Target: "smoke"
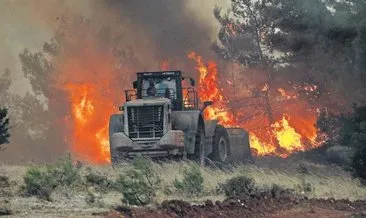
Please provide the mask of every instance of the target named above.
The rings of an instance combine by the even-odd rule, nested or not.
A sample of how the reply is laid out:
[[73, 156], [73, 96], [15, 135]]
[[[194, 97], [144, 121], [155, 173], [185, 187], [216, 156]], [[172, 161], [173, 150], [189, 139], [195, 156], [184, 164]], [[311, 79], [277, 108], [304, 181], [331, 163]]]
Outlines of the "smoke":
[[228, 6], [230, 0], [214, 0], [203, 3], [192, 0], [178, 1], [157, 1], [129, 0], [119, 1], [115, 0], [99, 1], [82, 0], [78, 1], [66, 0], [52, 0], [48, 1], [36, 0], [27, 0], [21, 1], [5, 0], [0, 2], [0, 19], [2, 23], [0, 30], [0, 55], [0, 65], [4, 68], [10, 68], [13, 73], [13, 82], [12, 91], [22, 95], [31, 88], [22, 75], [22, 70], [19, 62], [18, 55], [25, 48], [35, 51], [39, 50], [44, 42], [50, 39], [59, 25], [59, 17], [67, 12], [70, 20], [75, 19], [80, 16], [90, 19], [94, 27], [109, 24], [113, 25], [114, 31], [124, 32], [130, 38], [128, 43], [135, 49], [137, 54], [144, 56], [143, 61], [146, 66], [138, 70], [158, 69], [160, 59], [169, 59], [174, 68], [185, 68], [186, 56], [189, 51], [194, 50], [206, 56], [212, 55], [210, 47], [215, 38], [220, 25], [215, 21], [212, 10], [215, 5]]
[[[136, 71], [159, 70], [162, 62], [168, 60], [170, 67], [180, 69], [194, 77], [194, 65], [187, 57], [188, 52], [193, 50], [210, 58], [214, 57], [211, 51], [211, 43], [216, 37], [218, 26], [211, 12], [215, 4], [223, 4], [224, 0], [218, 0], [202, 3], [198, 3], [192, 0], [182, 1], [149, 1], [133, 0], [123, 1], [109, 0], [105, 1], [91, 0], [74, 1], [70, 0], [29, 0], [19, 1], [5, 0], [0, 3], [1, 20], [4, 24], [0, 32], [0, 38], [5, 44], [0, 44], [2, 67], [11, 69], [13, 80], [12, 93], [23, 95], [26, 91], [30, 91], [46, 98], [48, 111], [43, 111], [36, 102], [37, 107], [20, 116], [22, 125], [14, 127], [11, 143], [5, 153], [1, 154], [1, 161], [49, 160], [69, 150], [78, 151], [85, 149], [88, 154], [95, 154], [95, 145], [90, 145], [92, 140], [76, 142], [81, 146], [75, 148], [73, 139], [78, 137], [69, 133], [75, 128], [70, 123], [72, 119], [71, 110], [72, 101], [84, 97], [75, 95], [77, 89], [69, 88], [79, 84], [93, 90], [95, 103], [96, 117], [90, 119], [94, 129], [106, 124], [110, 113], [123, 101], [121, 97], [124, 89], [130, 89]], [[21, 64], [18, 57], [26, 47], [32, 53], [42, 51], [44, 42], [50, 42], [59, 52], [54, 56], [44, 56], [53, 66], [48, 70], [40, 70], [39, 65], [24, 57]], [[33, 137], [23, 137], [30, 134], [26, 128], [43, 129], [46, 135], [33, 142], [28, 141]], [[28, 69], [27, 80], [22, 69], [25, 64]], [[28, 95], [27, 100], [31, 105], [34, 99]], [[23, 103], [19, 103], [22, 110], [26, 110]], [[110, 102], [103, 101], [108, 98]]]
[[[153, 70], [158, 68], [161, 60], [168, 60], [171, 68], [183, 70], [191, 76], [195, 76], [193, 66], [191, 62], [187, 61], [187, 54], [191, 51], [195, 51], [209, 59], [216, 58], [211, 49], [212, 42], [216, 40], [216, 36], [219, 28], [219, 24], [215, 19], [212, 12], [215, 5], [228, 6], [230, 1], [226, 0], [218, 0], [202, 2], [199, 3], [193, 0], [179, 1], [169, 1], [159, 0], [155, 1], [133, 0], [117, 1], [119, 0], [107, 0], [105, 5], [109, 11], [111, 10], [118, 15], [120, 23], [129, 23], [132, 27], [127, 30], [132, 37], [141, 36], [142, 40], [135, 42], [135, 47], [141, 44], [145, 46], [150, 45], [154, 45], [153, 52], [140, 51], [139, 54], [148, 53], [155, 63], [151, 63], [145, 70]], [[148, 58], [145, 56], [143, 59], [145, 64]]]
[[[144, 29], [150, 41], [157, 45], [156, 55], [163, 57], [172, 57], [185, 58], [186, 52], [192, 49], [202, 52], [208, 49], [210, 45], [210, 34], [212, 31], [209, 27], [196, 18], [195, 14], [191, 11], [185, 10], [187, 1], [163, 1], [165, 0], [149, 1], [138, 0], [130, 1], [123, 1], [109, 0], [107, 4], [109, 7], [114, 8], [121, 15], [121, 19], [128, 19], [138, 27]], [[133, 30], [131, 30], [131, 34], [133, 34]]]

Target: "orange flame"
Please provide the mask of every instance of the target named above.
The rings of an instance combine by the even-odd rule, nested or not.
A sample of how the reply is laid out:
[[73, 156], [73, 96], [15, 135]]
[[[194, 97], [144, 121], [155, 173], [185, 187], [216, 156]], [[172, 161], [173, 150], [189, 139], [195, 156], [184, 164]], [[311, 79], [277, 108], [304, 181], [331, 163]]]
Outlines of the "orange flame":
[[[316, 135], [316, 129], [314, 125], [316, 118], [313, 116], [307, 120], [296, 117], [291, 124], [291, 116], [283, 114], [280, 119], [269, 127], [269, 131], [262, 129], [258, 132], [250, 132], [250, 140], [251, 148], [255, 151], [258, 156], [269, 155], [276, 155], [282, 157], [288, 157], [289, 154], [299, 151], [303, 151], [309, 148], [304, 142], [306, 141], [311, 143], [310, 147], [314, 147], [318, 145], [315, 143]], [[214, 61], [210, 61], [206, 64], [202, 59], [202, 57], [197, 55], [192, 51], [188, 56], [188, 57], [196, 62], [196, 69], [200, 76], [198, 89], [200, 101], [213, 101], [214, 103], [211, 107], [207, 108], [204, 114], [205, 119], [217, 119], [219, 123], [227, 127], [240, 127], [246, 129], [247, 123], [237, 118], [232, 109], [228, 105], [228, 100], [223, 91], [219, 87], [219, 81], [216, 63]], [[287, 99], [296, 99], [296, 96], [290, 96], [282, 88], [277, 90]], [[270, 85], [266, 84], [262, 89], [262, 91], [268, 91]], [[243, 109], [236, 112], [239, 114], [245, 114], [245, 110]]]
[[288, 120], [283, 115], [282, 119], [274, 124], [273, 125], [273, 131], [279, 143], [279, 145], [289, 153], [291, 153], [295, 151], [302, 151], [305, 149], [304, 148], [301, 141], [302, 136], [298, 133], [296, 132], [294, 128], [290, 126]]
[[250, 134], [249, 137], [250, 145], [256, 153], [259, 156], [263, 156], [269, 154], [275, 154], [276, 150], [276, 146], [273, 145], [273, 144], [261, 142], [261, 140], [254, 134]]
[[291, 95], [286, 92], [283, 88], [278, 88], [278, 90], [284, 98], [289, 99], [287, 100], [291, 99], [295, 99], [298, 97], [295, 95]]
[[108, 122], [108, 114], [113, 113], [115, 109], [111, 102], [106, 102], [103, 98], [97, 91], [93, 85], [89, 84], [83, 84], [79, 85], [71, 84], [67, 84], [65, 89], [70, 90], [72, 106], [72, 116], [74, 124], [71, 141], [73, 153], [78, 156], [93, 163], [100, 164], [108, 163], [110, 158], [109, 155], [109, 144], [107, 124]]
[[229, 110], [227, 106], [228, 101], [224, 97], [219, 89], [217, 74], [218, 74], [217, 69], [216, 63], [213, 61], [208, 62], [207, 67], [202, 60], [202, 56], [197, 56], [193, 51], [187, 56], [191, 59], [195, 61], [197, 65], [196, 68], [199, 73], [200, 78], [199, 79], [199, 88], [198, 86], [199, 99], [201, 102], [206, 101], [213, 101], [215, 104], [209, 107], [204, 111], [204, 115], [205, 119], [216, 119], [220, 121], [222, 125], [229, 126], [234, 126], [237, 122], [233, 114]]
[[[57, 69], [59, 73], [55, 79], [62, 90], [66, 92], [70, 105], [69, 112], [69, 121], [65, 124], [70, 130], [70, 134], [67, 139], [70, 144], [70, 149], [75, 158], [94, 164], [106, 164], [110, 162], [109, 143], [108, 124], [110, 115], [118, 111], [117, 107], [121, 104], [121, 100], [122, 93], [120, 91], [126, 77], [129, 81], [129, 75], [123, 75], [116, 69], [117, 65], [113, 52], [108, 50], [102, 50], [96, 47], [93, 41], [86, 41], [77, 45], [84, 49], [76, 49], [60, 54], [58, 59], [62, 64], [58, 65]], [[103, 55], [99, 54], [103, 51]]]

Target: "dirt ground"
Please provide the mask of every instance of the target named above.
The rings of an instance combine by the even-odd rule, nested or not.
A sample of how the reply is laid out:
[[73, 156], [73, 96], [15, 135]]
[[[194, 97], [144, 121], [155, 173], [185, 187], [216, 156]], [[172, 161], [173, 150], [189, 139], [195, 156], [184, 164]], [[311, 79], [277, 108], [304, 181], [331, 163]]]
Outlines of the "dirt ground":
[[120, 206], [110, 210], [94, 208], [85, 208], [74, 205], [74, 209], [69, 205], [56, 204], [50, 205], [35, 204], [30, 201], [28, 207], [11, 215], [6, 215], [6, 211], [0, 209], [0, 216], [7, 217], [106, 217], [110, 218], [119, 217], [152, 217], [150, 218], [179, 217], [265, 217], [279, 218], [286, 217], [295, 217], [299, 218], [306, 217], [330, 217], [334, 218], [341, 217], [352, 217], [357, 218], [366, 217], [366, 201], [352, 202], [336, 200], [338, 201], [327, 200], [305, 199], [300, 200], [296, 199], [261, 199], [261, 203], [258, 199], [252, 199], [252, 201], [235, 199], [229, 199], [223, 202], [214, 202], [208, 201], [202, 205], [192, 205], [186, 202], [178, 200], [174, 200], [163, 202], [160, 206], [152, 208], [141, 208], [135, 207], [129, 208]]
[[166, 201], [156, 208], [134, 208], [130, 209], [121, 207], [117, 208], [113, 211], [108, 213], [106, 217], [196, 217], [269, 217], [275, 218], [290, 217], [295, 217], [299, 218], [306, 217], [353, 217], [357, 218], [366, 217], [366, 201], [356, 201], [352, 202], [347, 200], [336, 200], [330, 199], [326, 200], [320, 199], [307, 199], [306, 197], [296, 196], [285, 192], [275, 193], [266, 192], [255, 195], [232, 199], [228, 199], [222, 202], [216, 202], [208, 201], [203, 205], [192, 205], [186, 202], [177, 200]]

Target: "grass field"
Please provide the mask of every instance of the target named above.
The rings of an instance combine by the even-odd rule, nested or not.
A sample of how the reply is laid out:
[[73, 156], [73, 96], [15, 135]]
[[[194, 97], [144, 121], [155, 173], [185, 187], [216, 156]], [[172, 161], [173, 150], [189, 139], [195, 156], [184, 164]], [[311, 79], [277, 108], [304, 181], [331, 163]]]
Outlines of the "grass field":
[[[240, 165], [224, 170], [209, 168], [200, 168], [204, 181], [204, 191], [200, 197], [187, 196], [179, 193], [174, 187], [173, 183], [174, 179], [181, 179], [183, 174], [184, 169], [189, 167], [193, 163], [185, 162], [176, 162], [159, 164], [157, 163], [152, 163], [152, 168], [162, 179], [155, 201], [156, 203], [160, 203], [164, 200], [169, 199], [183, 199], [195, 203], [200, 203], [207, 199], [215, 200], [222, 200], [226, 197], [221, 193], [216, 192], [219, 183], [223, 183], [229, 179], [239, 175], [244, 175], [254, 179], [258, 187], [264, 189], [270, 187], [275, 184], [281, 187], [291, 189], [310, 198], [328, 198], [357, 200], [366, 198], [366, 187], [361, 185], [359, 181], [352, 178], [349, 174], [338, 167], [334, 166], [324, 165], [303, 161], [290, 162], [292, 161], [275, 159], [273, 160], [257, 160], [255, 165]], [[0, 165], [0, 174], [6, 176], [13, 182], [12, 193], [13, 198], [20, 195], [20, 189], [23, 184], [23, 178], [27, 169], [33, 165]], [[91, 166], [83, 165], [80, 171], [81, 177], [91, 171], [95, 172], [112, 181], [113, 181], [122, 173], [131, 167], [127, 162], [119, 167], [103, 166]], [[65, 191], [68, 195], [84, 193], [94, 189], [91, 184], [90, 188], [84, 184], [65, 188], [59, 188], [54, 191], [53, 195], [62, 195]], [[94, 193], [99, 196], [108, 195], [108, 190], [104, 193]]]

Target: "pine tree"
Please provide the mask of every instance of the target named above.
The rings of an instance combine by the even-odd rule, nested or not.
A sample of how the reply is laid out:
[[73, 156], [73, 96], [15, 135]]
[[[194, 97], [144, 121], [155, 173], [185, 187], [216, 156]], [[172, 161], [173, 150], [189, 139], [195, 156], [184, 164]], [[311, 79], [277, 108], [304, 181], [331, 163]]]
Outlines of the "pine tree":
[[9, 143], [9, 136], [10, 138], [9, 129], [9, 118], [7, 117], [8, 111], [6, 108], [2, 108], [1, 110], [0, 108], [0, 146], [4, 144]]

